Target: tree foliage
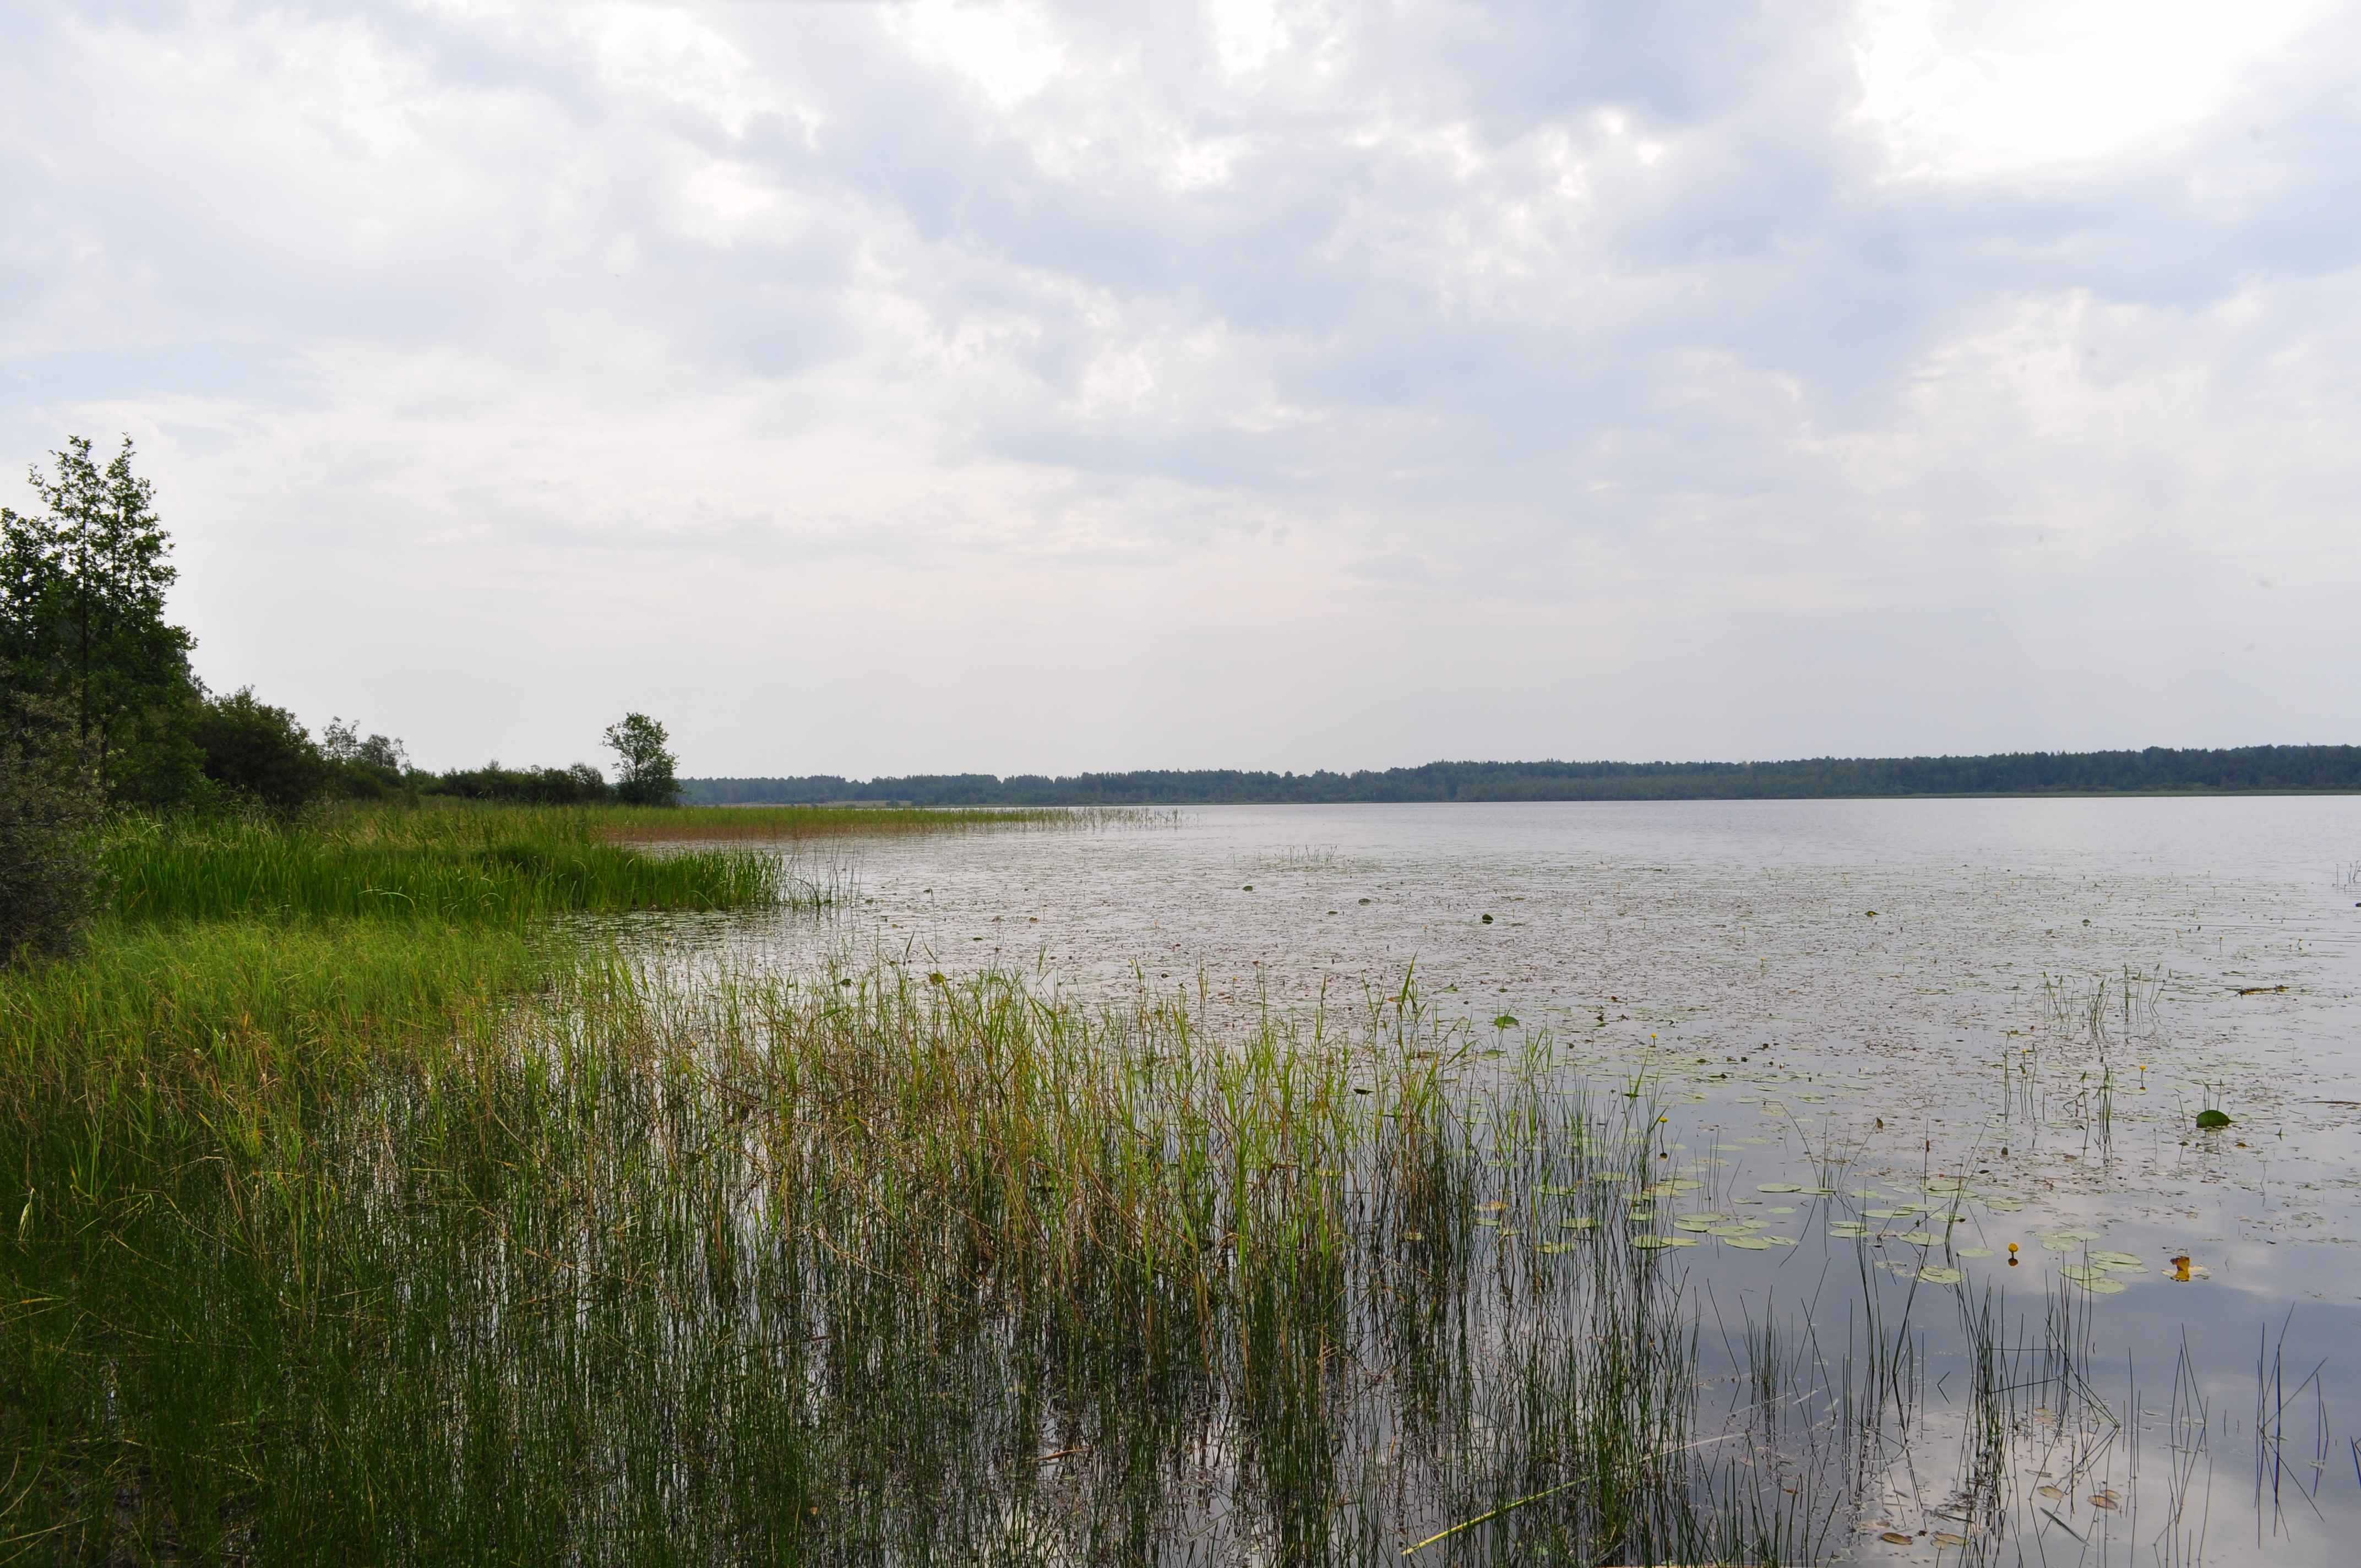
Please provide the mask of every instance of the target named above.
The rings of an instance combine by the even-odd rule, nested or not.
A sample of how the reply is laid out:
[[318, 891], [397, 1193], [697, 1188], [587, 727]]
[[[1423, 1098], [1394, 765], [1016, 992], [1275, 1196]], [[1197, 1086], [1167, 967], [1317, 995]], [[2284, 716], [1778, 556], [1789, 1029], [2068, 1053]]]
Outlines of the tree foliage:
[[192, 783], [193, 752], [183, 721], [195, 688], [189, 670], [190, 636], [164, 619], [165, 597], [177, 574], [169, 560], [171, 546], [155, 511], [152, 484], [134, 473], [131, 440], [101, 469], [85, 437], [71, 437], [53, 457], [54, 473], [27, 476], [45, 510], [30, 516], [0, 507], [0, 659], [5, 659], [9, 703], [20, 732], [37, 703], [51, 722], [71, 728], [74, 752], [91, 767], [101, 790], [118, 798], [168, 797]]
[[604, 803], [614, 797], [600, 771], [586, 762], [565, 767], [508, 769], [495, 761], [481, 768], [450, 771], [425, 780], [426, 792], [458, 798], [537, 805], [575, 805]]
[[248, 687], [225, 696], [209, 698], [200, 703], [192, 729], [203, 758], [203, 773], [215, 787], [234, 799], [249, 800], [280, 811], [292, 811], [322, 794], [332, 772], [328, 761], [291, 711], [261, 702]]
[[616, 788], [617, 798], [628, 804], [670, 806], [677, 803], [676, 759], [669, 749], [667, 730], [662, 724], [642, 713], [631, 712], [605, 730], [606, 744], [619, 754], [620, 768]]
[[85, 836], [99, 806], [94, 780], [66, 740], [68, 726], [62, 722], [19, 724], [0, 731], [0, 960], [13, 964], [33, 957], [55, 956], [70, 948], [95, 905], [103, 880]]

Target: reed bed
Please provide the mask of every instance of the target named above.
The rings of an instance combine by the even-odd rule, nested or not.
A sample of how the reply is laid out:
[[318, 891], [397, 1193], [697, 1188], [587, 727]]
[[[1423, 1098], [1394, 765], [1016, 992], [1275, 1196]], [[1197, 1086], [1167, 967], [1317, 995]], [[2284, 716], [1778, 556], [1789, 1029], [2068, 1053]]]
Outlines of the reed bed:
[[[956, 983], [897, 969], [676, 987], [611, 952], [573, 957], [525, 1003], [465, 986], [408, 931], [357, 923], [320, 934], [291, 988], [258, 952], [223, 956], [211, 1006], [249, 1019], [235, 1048], [208, 1048], [193, 1021], [156, 1033], [135, 1007], [91, 1002], [76, 1053], [9, 1051], [0, 1101], [0, 1168], [27, 1173], [25, 1212], [5, 1245], [5, 1435], [25, 1460], [1, 1504], [11, 1537], [69, 1562], [125, 1551], [237, 1561], [1140, 1562], [1806, 1561], [1826, 1522], [1697, 1428], [1696, 1312], [1607, 1203], [1647, 1169], [1646, 1123], [1505, 1073], [1478, 1073], [1407, 990], [1345, 1017], [1211, 1039], [1177, 997], [1087, 1016], [997, 974]], [[18, 1034], [52, 1039], [60, 996], [22, 1013]], [[373, 1048], [307, 1049], [327, 1033], [368, 1036]], [[364, 974], [357, 997], [302, 975]]]
[[368, 811], [302, 823], [238, 819], [134, 819], [113, 826], [102, 851], [120, 918], [136, 923], [260, 918], [534, 923], [561, 913], [675, 909], [705, 910], [825, 899], [825, 890], [794, 879], [777, 856], [731, 850], [651, 853], [607, 839], [597, 822], [577, 813], [478, 810]]

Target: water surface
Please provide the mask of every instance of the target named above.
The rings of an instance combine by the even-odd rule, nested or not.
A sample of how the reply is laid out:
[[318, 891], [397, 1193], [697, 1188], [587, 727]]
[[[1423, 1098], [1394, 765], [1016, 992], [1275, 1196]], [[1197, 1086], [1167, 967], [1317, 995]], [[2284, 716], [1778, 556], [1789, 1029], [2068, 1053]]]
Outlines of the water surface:
[[[2009, 1530], [1972, 1541], [1977, 1555], [2055, 1561], [2349, 1562], [2338, 1532], [2361, 1522], [2355, 1345], [2361, 1328], [2361, 797], [1205, 807], [1158, 827], [913, 839], [863, 850], [854, 895], [830, 918], [728, 922], [702, 938], [737, 960], [797, 971], [884, 958], [932, 972], [1015, 967], [1082, 1002], [1180, 989], [1209, 1016], [1345, 1005], [1416, 982], [1467, 1025], [1473, 1056], [1533, 1061], [1594, 1090], [1626, 1085], [1661, 1109], [1664, 1171], [1692, 1188], [1663, 1207], [1729, 1217], [1678, 1258], [1716, 1319], [1836, 1318], [1863, 1290], [1905, 1292], [1905, 1332], [1925, 1338], [1922, 1431], [1870, 1468], [1861, 1556], [1940, 1556], [1966, 1440], [1960, 1320], [1920, 1297], [1995, 1298], [2009, 1336], [2028, 1342], [2062, 1303], [2087, 1332], [2090, 1408], [2020, 1409]], [[2199, 1130], [2205, 1109], [2229, 1113], [2229, 1127]]]

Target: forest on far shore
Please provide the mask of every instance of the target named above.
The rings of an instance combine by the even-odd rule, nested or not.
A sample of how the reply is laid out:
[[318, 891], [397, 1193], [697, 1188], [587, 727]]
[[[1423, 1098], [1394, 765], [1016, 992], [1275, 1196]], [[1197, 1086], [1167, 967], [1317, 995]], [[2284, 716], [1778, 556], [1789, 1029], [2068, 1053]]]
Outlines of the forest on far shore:
[[872, 802], [935, 806], [1121, 806], [1898, 797], [1918, 795], [2361, 792], [2361, 745], [2291, 745], [1868, 759], [1827, 758], [1761, 762], [1439, 762], [1411, 768], [1299, 773], [1237, 770], [1167, 770], [1084, 773], [1073, 776], [949, 774], [851, 780], [833, 775], [766, 778], [689, 778], [679, 781], [684, 802], [703, 805]]

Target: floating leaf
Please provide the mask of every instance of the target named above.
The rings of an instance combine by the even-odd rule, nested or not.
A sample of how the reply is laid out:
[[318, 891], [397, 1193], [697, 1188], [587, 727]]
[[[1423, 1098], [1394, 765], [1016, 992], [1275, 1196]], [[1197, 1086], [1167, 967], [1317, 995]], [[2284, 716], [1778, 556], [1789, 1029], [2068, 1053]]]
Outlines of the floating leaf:
[[1721, 1239], [1729, 1245], [1747, 1250], [1767, 1250], [1772, 1244], [1767, 1239], [1748, 1235], [1723, 1235]]
[[1968, 1538], [1958, 1534], [1948, 1532], [1935, 1532], [1930, 1539], [1938, 1546], [1963, 1547], [1968, 1544]]
[[2145, 1271], [2147, 1266], [2144, 1260], [2136, 1255], [2114, 1251], [2094, 1251], [2089, 1254], [2089, 1260], [2094, 1264], [2118, 1269]]
[[2120, 1509], [2122, 1499], [2111, 1490], [2104, 1490], [2091, 1497], [2089, 1500], [2092, 1508], [2109, 1510]]
[[1767, 1182], [1758, 1184], [1756, 1190], [1766, 1193], [1796, 1193], [1806, 1190], [1800, 1184], [1790, 1182]]
[[1957, 1249], [1958, 1255], [1969, 1258], [1986, 1258], [1994, 1255], [1993, 1248], [1979, 1246], [1963, 1246]]
[[1575, 1250], [1575, 1244], [1561, 1242], [1541, 1244], [1539, 1251], [1544, 1254], [1560, 1254]]
[[1897, 1234], [1897, 1239], [1909, 1244], [1923, 1246], [1938, 1245], [1940, 1239], [1930, 1233], [1921, 1230], [1915, 1230], [1909, 1232]]
[[1593, 1216], [1578, 1216], [1560, 1221], [1561, 1228], [1571, 1230], [1586, 1230], [1594, 1227], [1598, 1222]]
[[1946, 1285], [1960, 1283], [1964, 1277], [1963, 1272], [1956, 1268], [1936, 1266], [1926, 1266], [1917, 1270], [1917, 1277], [1927, 1283]]
[[2201, 1129], [2212, 1130], [2232, 1125], [2232, 1119], [2227, 1113], [2216, 1109], [2208, 1109], [2200, 1112], [2195, 1118], [2195, 1125]]
[[1721, 1222], [1718, 1220], [1698, 1216], [1686, 1216], [1675, 1221], [1675, 1227], [1683, 1232], [1702, 1233], [1708, 1232]]
[[1879, 1539], [1884, 1542], [1901, 1545], [1914, 1545], [1914, 1539], [1908, 1535], [1895, 1530], [1888, 1530], [1882, 1533]]

